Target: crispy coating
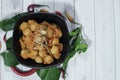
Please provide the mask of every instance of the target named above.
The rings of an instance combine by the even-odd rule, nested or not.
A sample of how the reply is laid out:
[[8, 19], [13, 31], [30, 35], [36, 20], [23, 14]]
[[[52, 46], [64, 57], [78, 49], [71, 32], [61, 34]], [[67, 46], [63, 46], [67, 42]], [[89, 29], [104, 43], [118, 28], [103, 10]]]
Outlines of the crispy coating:
[[23, 31], [22, 29], [23, 35], [28, 36], [32, 34], [32, 32], [29, 28], [25, 28]]
[[35, 62], [38, 63], [43, 63], [43, 59], [39, 56], [38, 55], [35, 59]]
[[54, 33], [53, 29], [49, 27], [47, 29], [47, 36], [48, 38], [52, 38]]
[[55, 59], [59, 59], [61, 55], [60, 53], [57, 53], [53, 54], [53, 55]]
[[59, 52], [59, 50], [58, 46], [52, 46], [51, 51], [52, 54], [55, 54]]
[[52, 37], [51, 42], [52, 47], [54, 45], [58, 45], [59, 43], [59, 39], [57, 38], [53, 38]]
[[59, 59], [61, 55], [61, 51], [63, 50], [63, 44], [59, 42], [59, 40], [62, 36], [62, 32], [59, 27], [55, 24], [51, 24], [45, 21], [41, 22], [43, 23], [38, 23], [34, 20], [28, 20], [28, 22], [25, 22], [21, 23], [20, 28], [21, 32], [22, 30], [23, 35], [20, 39], [19, 41], [21, 46], [21, 54], [20, 54], [23, 59], [27, 59], [29, 58], [33, 60], [37, 63], [50, 64], [54, 62], [54, 59]]
[[38, 53], [37, 51], [33, 50], [31, 50], [29, 54], [28, 52], [28, 57], [32, 59], [35, 59], [37, 57]]
[[20, 54], [23, 59], [28, 59], [28, 55], [27, 50], [25, 50], [25, 49], [21, 51], [21, 54]]
[[29, 24], [27, 22], [23, 22], [20, 26], [20, 29], [23, 30], [29, 27]]
[[53, 57], [52, 57], [49, 55], [47, 55], [44, 59], [44, 64], [50, 64], [54, 61]]
[[35, 31], [37, 29], [38, 23], [36, 21], [32, 20], [28, 20], [28, 22], [30, 26], [28, 27], [32, 30], [30, 31]]
[[59, 50], [60, 51], [64, 50], [63, 49], [63, 44], [61, 43], [58, 44]]
[[46, 51], [39, 51], [39, 55], [41, 58], [45, 58], [47, 55]]
[[59, 28], [55, 28], [54, 30], [55, 32], [53, 36], [58, 38], [62, 37], [62, 32]]

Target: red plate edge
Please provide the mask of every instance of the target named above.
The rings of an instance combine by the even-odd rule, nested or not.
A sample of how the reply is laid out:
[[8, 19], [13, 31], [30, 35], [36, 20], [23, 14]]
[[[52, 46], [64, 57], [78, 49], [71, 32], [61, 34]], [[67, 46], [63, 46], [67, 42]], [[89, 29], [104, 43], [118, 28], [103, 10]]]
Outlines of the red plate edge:
[[27, 76], [31, 75], [36, 72], [37, 68], [33, 68], [27, 71], [24, 71], [15, 66], [10, 68], [12, 69], [11, 70], [18, 75], [23, 76]]

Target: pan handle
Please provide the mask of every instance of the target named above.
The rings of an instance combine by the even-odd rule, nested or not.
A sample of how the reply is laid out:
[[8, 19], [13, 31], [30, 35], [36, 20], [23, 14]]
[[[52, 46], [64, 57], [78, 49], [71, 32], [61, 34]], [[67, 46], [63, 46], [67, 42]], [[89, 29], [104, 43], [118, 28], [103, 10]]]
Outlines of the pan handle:
[[27, 71], [24, 71], [16, 66], [12, 67], [11, 66], [11, 70], [18, 75], [23, 76], [27, 76], [31, 75], [36, 72], [37, 68], [33, 68]]
[[27, 11], [30, 12], [35, 12], [35, 8], [46, 7], [50, 8], [48, 7], [50, 6], [46, 5], [35, 4], [31, 4], [27, 7]]

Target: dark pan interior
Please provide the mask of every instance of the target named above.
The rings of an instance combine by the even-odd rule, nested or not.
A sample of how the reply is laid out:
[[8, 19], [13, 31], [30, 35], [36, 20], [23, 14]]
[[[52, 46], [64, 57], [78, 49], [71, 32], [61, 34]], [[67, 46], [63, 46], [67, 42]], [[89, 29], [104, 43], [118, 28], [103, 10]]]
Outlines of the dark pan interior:
[[[43, 68], [47, 67], [56, 66], [63, 62], [66, 57], [68, 52], [69, 42], [69, 38], [68, 31], [66, 23], [64, 19], [55, 14], [47, 13], [32, 13], [27, 15], [23, 17], [22, 17], [17, 21], [16, 22], [13, 33], [13, 46], [14, 52], [17, 58], [18, 62], [22, 64], [23, 65], [30, 67], [36, 67], [41, 68], [45, 67]], [[61, 39], [60, 40], [61, 43], [63, 43], [63, 52], [62, 50], [60, 59], [56, 60], [53, 60], [55, 61], [51, 64], [47, 65], [43, 64], [39, 64], [34, 61], [35, 60], [27, 59], [28, 60], [23, 59], [20, 55], [21, 48], [19, 40], [22, 36], [22, 33], [19, 28], [20, 24], [24, 21], [28, 22], [27, 21], [30, 20], [34, 20], [38, 22], [39, 23], [44, 22], [42, 21], [46, 21], [50, 23], [54, 23], [59, 26], [59, 27], [62, 31], [63, 35]]]

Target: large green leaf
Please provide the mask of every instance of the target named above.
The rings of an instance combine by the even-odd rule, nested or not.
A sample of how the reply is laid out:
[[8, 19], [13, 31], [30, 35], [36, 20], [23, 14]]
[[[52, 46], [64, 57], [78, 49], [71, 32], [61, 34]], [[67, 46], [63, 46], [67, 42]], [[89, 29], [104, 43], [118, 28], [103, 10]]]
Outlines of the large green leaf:
[[4, 62], [5, 65], [11, 67], [12, 66], [16, 66], [18, 63], [16, 58], [14, 54], [10, 52], [4, 52], [0, 54], [3, 56]]
[[26, 11], [25, 13], [21, 13], [11, 18], [3, 19], [5, 20], [0, 21], [0, 28], [5, 31], [13, 30], [15, 23], [19, 18], [28, 14]]
[[37, 71], [38, 76], [42, 79], [40, 80], [59, 80], [60, 75], [60, 71], [55, 67], [51, 68], [41, 69], [37, 70]]
[[12, 36], [11, 38], [9, 38], [6, 42], [6, 46], [8, 51], [13, 52], [13, 40], [12, 42], [13, 38]]
[[9, 18], [11, 19], [6, 19], [1, 21], [0, 24], [0, 28], [5, 31], [12, 30], [14, 26], [15, 22], [14, 19]]

